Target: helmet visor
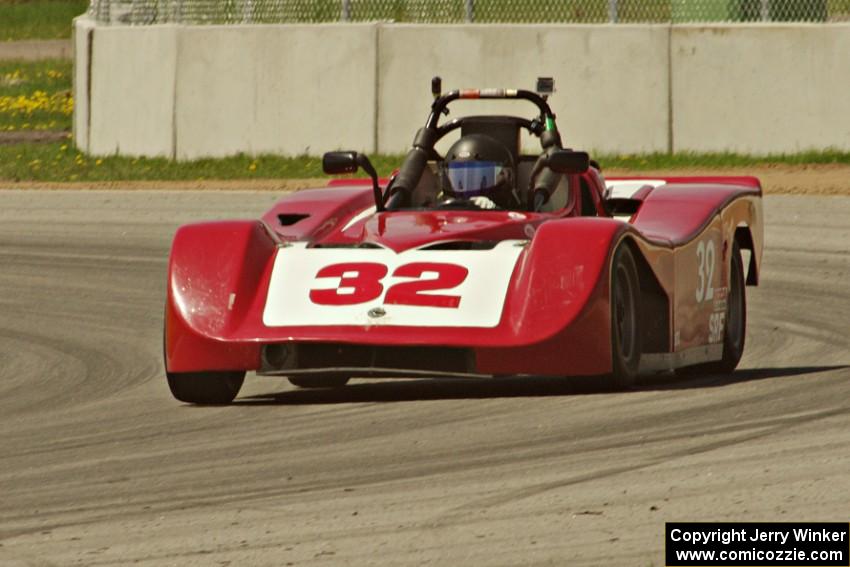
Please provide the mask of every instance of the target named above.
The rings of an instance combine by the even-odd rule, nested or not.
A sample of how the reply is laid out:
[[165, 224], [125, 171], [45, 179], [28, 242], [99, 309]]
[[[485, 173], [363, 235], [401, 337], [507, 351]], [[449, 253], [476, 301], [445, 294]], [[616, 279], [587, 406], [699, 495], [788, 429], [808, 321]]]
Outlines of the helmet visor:
[[447, 168], [447, 176], [453, 193], [458, 196], [467, 197], [483, 195], [494, 189], [503, 179], [502, 173], [503, 165], [497, 162], [479, 161], [471, 161], [467, 162], [449, 162]]

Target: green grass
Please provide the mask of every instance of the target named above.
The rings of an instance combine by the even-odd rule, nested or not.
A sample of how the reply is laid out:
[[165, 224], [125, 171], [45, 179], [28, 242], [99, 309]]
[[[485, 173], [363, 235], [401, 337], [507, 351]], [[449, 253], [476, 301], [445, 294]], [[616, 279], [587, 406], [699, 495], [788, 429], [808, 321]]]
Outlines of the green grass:
[[72, 62], [61, 60], [34, 62], [9, 62], [0, 61], [0, 132], [27, 130], [69, 130], [71, 126], [71, 115], [73, 104], [71, 98], [71, 78], [73, 70]]
[[27, 95], [36, 90], [41, 90], [49, 92], [64, 91], [70, 90], [73, 65], [70, 60], [43, 60], [45, 61], [28, 62], [0, 61], [0, 95]]
[[[62, 143], [0, 145], [0, 179], [19, 181], [58, 181], [173, 180], [178, 181], [252, 179], [291, 179], [325, 177], [319, 157], [303, 157], [287, 158], [269, 155], [253, 157], [243, 155], [219, 159], [206, 159], [178, 162], [163, 158], [136, 158], [116, 156], [97, 158], [77, 152], [70, 140]], [[402, 156], [377, 156], [372, 160], [381, 175], [387, 175], [401, 162]]]
[[[76, 151], [70, 140], [62, 143], [0, 145], [0, 181], [49, 181], [58, 182], [81, 181], [89, 182], [106, 181], [163, 180], [169, 181], [326, 178], [321, 169], [321, 158], [305, 157], [286, 158], [268, 155], [255, 157], [241, 155], [222, 159], [206, 159], [184, 162], [177, 162], [162, 158], [135, 158], [114, 156], [99, 158], [84, 155]], [[730, 154], [684, 154], [672, 156], [664, 154], [629, 156], [598, 156], [604, 169], [654, 170], [659, 169], [744, 167], [771, 164], [803, 165], [833, 163], [850, 165], [850, 152], [815, 152], [796, 155], [755, 157]], [[401, 155], [372, 156], [372, 161], [381, 176], [387, 176], [402, 162]]]
[[88, 0], [0, 0], [0, 41], [9, 41], [35, 39], [56, 39], [69, 38], [71, 34], [71, 23], [73, 18], [85, 12], [88, 7]]

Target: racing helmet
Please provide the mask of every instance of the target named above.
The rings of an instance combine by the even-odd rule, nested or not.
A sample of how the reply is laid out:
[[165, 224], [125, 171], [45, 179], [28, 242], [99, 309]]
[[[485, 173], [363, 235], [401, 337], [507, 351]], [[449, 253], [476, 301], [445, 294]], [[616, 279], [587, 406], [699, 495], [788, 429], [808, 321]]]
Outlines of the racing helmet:
[[464, 198], [483, 196], [499, 198], [513, 193], [514, 173], [514, 160], [509, 150], [502, 144], [490, 136], [479, 134], [469, 134], [461, 138], [450, 147], [443, 162], [444, 176], [444, 193], [453, 197]]

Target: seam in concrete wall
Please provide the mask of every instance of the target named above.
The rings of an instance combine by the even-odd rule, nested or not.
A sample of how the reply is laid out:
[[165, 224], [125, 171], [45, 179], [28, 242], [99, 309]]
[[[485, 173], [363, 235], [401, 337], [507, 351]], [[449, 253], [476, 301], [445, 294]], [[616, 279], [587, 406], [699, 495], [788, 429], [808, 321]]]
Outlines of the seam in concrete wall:
[[86, 64], [87, 62], [86, 75], [86, 120], [85, 124], [86, 132], [86, 143], [85, 152], [89, 154], [91, 145], [91, 127], [92, 105], [92, 87], [94, 39], [95, 28], [87, 30], [87, 39], [86, 43], [87, 55]]
[[178, 71], [180, 64], [180, 55], [182, 52], [183, 35], [178, 28], [175, 42], [176, 46], [174, 57], [175, 61], [174, 68], [174, 83], [172, 91], [172, 113], [171, 132], [172, 136], [171, 149], [171, 159], [176, 161], [178, 148], [178, 119], [177, 115], [178, 89], [179, 82]]
[[92, 68], [90, 60], [93, 28], [91, 21], [84, 16], [80, 16], [73, 20], [71, 44], [73, 59], [75, 63], [72, 75], [72, 92], [75, 103], [72, 120], [73, 145], [82, 152], [89, 152], [90, 112], [90, 88], [91, 84]]
[[380, 55], [381, 35], [383, 27], [380, 23], [376, 23], [375, 38], [375, 56], [373, 68], [374, 74], [374, 87], [375, 91], [374, 102], [373, 140], [374, 144], [372, 149], [372, 153], [378, 153], [379, 143], [379, 114], [380, 110], [379, 106], [380, 96], [379, 98], [380, 88]]
[[673, 26], [669, 25], [667, 29], [667, 65], [668, 69], [667, 78], [667, 98], [668, 112], [667, 153], [672, 154], [674, 151], [674, 126], [673, 97], [673, 69], [672, 44]]

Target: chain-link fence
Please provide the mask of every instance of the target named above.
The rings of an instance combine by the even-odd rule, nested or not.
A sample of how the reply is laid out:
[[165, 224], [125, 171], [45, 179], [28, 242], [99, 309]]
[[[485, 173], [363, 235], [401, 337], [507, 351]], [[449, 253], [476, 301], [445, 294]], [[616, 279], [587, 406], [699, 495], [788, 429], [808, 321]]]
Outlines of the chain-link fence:
[[103, 23], [144, 24], [167, 23], [202, 24], [267, 23], [305, 23], [351, 21], [382, 21], [428, 23], [587, 23], [712, 22], [825, 22], [850, 21], [850, 0], [91, 0], [90, 14]]

